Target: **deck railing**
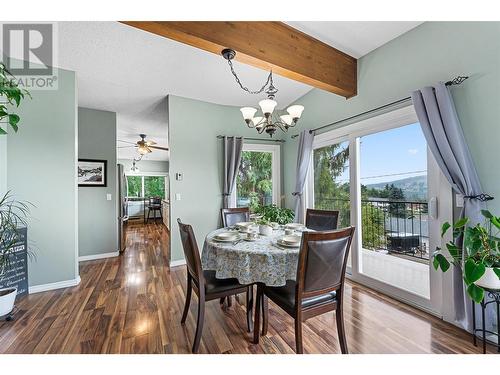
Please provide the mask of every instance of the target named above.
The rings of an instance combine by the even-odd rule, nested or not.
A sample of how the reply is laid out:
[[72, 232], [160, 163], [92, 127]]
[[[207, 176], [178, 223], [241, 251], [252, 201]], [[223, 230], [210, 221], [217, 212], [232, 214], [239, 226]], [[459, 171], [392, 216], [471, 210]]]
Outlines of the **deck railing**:
[[[362, 242], [363, 248], [376, 251], [384, 251], [399, 256], [423, 259], [429, 259], [428, 211], [428, 202], [408, 201], [394, 201], [378, 198], [370, 198], [361, 200], [362, 226]], [[316, 197], [315, 208], [339, 210], [339, 226], [345, 226], [350, 224], [350, 200], [330, 198]]]

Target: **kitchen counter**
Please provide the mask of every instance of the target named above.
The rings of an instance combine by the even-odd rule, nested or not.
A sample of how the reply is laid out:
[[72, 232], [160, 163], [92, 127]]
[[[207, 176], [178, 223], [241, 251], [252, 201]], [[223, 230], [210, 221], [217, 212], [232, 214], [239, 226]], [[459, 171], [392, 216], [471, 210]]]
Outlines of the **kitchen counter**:
[[170, 229], [170, 224], [169, 226], [170, 220], [170, 207], [169, 200], [162, 199], [162, 210], [163, 222], [169, 231]]

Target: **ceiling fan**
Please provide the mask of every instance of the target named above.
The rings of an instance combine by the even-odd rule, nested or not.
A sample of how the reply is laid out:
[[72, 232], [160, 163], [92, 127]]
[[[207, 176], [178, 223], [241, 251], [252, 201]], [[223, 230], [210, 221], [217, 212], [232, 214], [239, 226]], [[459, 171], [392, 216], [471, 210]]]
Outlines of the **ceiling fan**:
[[157, 142], [150, 140], [146, 140], [146, 135], [144, 134], [140, 134], [138, 135], [142, 138], [141, 139], [135, 143], [127, 141], [119, 140], [118, 141], [120, 142], [132, 144], [129, 146], [119, 146], [118, 148], [136, 147], [139, 154], [144, 155], [145, 155], [152, 152], [153, 150], [151, 149], [156, 149], [161, 150], [168, 151], [169, 149], [165, 147], [155, 146]]

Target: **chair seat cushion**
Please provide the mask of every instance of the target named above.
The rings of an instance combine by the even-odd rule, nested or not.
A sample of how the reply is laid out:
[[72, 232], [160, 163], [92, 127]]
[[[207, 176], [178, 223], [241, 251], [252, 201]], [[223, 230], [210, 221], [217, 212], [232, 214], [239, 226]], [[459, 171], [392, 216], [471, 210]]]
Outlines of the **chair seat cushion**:
[[211, 294], [224, 292], [228, 292], [234, 289], [242, 288], [245, 285], [240, 284], [236, 278], [220, 279], [216, 278], [216, 271], [210, 271], [204, 270], [203, 272], [205, 280], [205, 291], [207, 294]]
[[[292, 280], [287, 280], [286, 285], [281, 287], [271, 287], [265, 286], [264, 292], [268, 297], [287, 311], [292, 312], [295, 310], [295, 298], [296, 282]], [[309, 298], [302, 299], [302, 308], [305, 308], [320, 304], [327, 302], [332, 302], [336, 300], [336, 295], [335, 291], [332, 292]]]

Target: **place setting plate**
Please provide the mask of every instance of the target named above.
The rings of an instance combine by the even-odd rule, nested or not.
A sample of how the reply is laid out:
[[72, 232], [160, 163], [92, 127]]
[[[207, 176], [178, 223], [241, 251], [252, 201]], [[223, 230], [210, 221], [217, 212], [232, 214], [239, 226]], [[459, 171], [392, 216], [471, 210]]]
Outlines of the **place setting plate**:
[[280, 246], [280, 247], [291, 248], [299, 248], [301, 243], [301, 236], [297, 235], [286, 235], [281, 237], [276, 240], [276, 244]]
[[240, 234], [237, 232], [229, 231], [225, 231], [227, 232], [223, 232], [213, 235], [212, 239], [217, 242], [232, 242], [240, 240]]

